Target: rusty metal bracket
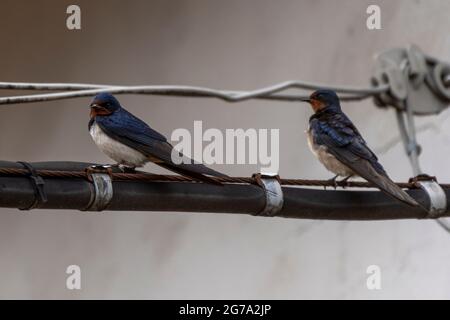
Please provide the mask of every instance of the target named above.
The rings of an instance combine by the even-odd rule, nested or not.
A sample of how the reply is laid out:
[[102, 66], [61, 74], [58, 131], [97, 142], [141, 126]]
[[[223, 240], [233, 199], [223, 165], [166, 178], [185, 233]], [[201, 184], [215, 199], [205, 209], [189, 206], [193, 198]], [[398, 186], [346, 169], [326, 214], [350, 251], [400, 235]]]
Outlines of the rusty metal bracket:
[[105, 165], [107, 166], [93, 166], [86, 168], [86, 172], [88, 177], [88, 180], [92, 182], [94, 186], [94, 191], [93, 195], [89, 204], [83, 211], [102, 211], [107, 208], [113, 196], [113, 191], [112, 180], [111, 176], [112, 170], [111, 166]]
[[446, 212], [447, 206], [447, 200], [445, 192], [442, 188], [437, 182], [437, 178], [424, 174], [420, 174], [414, 178], [409, 181], [414, 183], [421, 189], [426, 192], [429, 198], [430, 204], [428, 209], [428, 214], [427, 218], [439, 218]]
[[253, 174], [253, 177], [256, 181], [259, 186], [262, 187], [265, 193], [266, 199], [265, 207], [261, 211], [255, 215], [272, 217], [277, 215], [281, 210], [283, 206], [284, 200], [279, 176], [276, 174], [263, 173]]

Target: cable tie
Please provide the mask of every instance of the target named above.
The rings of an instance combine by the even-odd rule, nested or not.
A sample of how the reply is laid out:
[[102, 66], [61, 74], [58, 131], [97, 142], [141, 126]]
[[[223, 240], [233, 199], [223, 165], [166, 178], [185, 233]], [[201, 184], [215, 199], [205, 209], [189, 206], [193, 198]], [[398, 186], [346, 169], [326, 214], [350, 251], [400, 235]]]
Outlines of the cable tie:
[[42, 177], [38, 175], [36, 171], [30, 163], [22, 161], [17, 161], [17, 163], [21, 164], [28, 172], [27, 176], [29, 177], [34, 189], [35, 193], [34, 200], [30, 206], [23, 208], [18, 208], [21, 210], [31, 210], [48, 201], [44, 188], [45, 183]]

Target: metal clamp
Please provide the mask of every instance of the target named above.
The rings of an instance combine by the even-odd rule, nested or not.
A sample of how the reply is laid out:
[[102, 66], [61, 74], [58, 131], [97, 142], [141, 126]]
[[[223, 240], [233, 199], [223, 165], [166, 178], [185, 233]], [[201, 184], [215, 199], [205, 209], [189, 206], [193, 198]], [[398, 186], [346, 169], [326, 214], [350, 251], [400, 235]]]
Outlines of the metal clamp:
[[428, 211], [428, 218], [438, 218], [442, 216], [446, 212], [447, 206], [447, 200], [445, 192], [442, 188], [437, 182], [436, 178], [429, 176], [425, 174], [421, 174], [413, 178], [411, 182], [413, 182], [421, 189], [426, 192], [429, 198], [430, 204]]
[[388, 50], [379, 54], [376, 61], [372, 81], [373, 85], [377, 86], [382, 85], [389, 85], [389, 91], [375, 96], [375, 103], [381, 107], [392, 106], [398, 110], [405, 111], [405, 101], [408, 100], [409, 107], [413, 115], [425, 115], [438, 114], [447, 108], [450, 103], [450, 89], [445, 79], [450, 73], [450, 65], [423, 53], [417, 46], [412, 45], [407, 48], [397, 48]]
[[259, 186], [262, 187], [265, 193], [266, 199], [265, 207], [258, 213], [254, 215], [256, 215], [272, 217], [277, 215], [281, 210], [283, 206], [284, 201], [283, 194], [278, 175], [274, 174], [264, 173], [253, 174], [253, 177], [256, 181]]
[[35, 198], [32, 204], [29, 206], [25, 208], [18, 208], [21, 210], [29, 210], [33, 209], [37, 207], [41, 204], [45, 203], [48, 201], [47, 196], [44, 189], [44, 180], [37, 173], [30, 163], [25, 162], [21, 161], [16, 162], [20, 164], [29, 171], [29, 177], [33, 185], [33, 187], [35, 191]]
[[107, 208], [113, 196], [113, 189], [111, 175], [112, 171], [110, 166], [92, 166], [85, 169], [88, 176], [89, 181], [93, 182], [94, 188], [94, 194], [89, 204], [83, 211], [102, 211]]

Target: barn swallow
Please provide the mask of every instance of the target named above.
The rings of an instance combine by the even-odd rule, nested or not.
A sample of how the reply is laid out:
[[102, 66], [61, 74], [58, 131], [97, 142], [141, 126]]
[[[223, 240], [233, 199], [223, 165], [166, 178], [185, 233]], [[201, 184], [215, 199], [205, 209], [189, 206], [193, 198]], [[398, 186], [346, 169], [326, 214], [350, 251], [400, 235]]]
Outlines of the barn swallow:
[[378, 161], [377, 157], [369, 148], [358, 130], [348, 117], [342, 112], [339, 99], [336, 93], [330, 90], [318, 90], [311, 94], [309, 98], [303, 100], [310, 103], [314, 112], [309, 121], [309, 128], [307, 132], [308, 140], [308, 144], [312, 152], [325, 167], [336, 175], [331, 180], [335, 182], [338, 176], [343, 176], [345, 181], [353, 176], [359, 176], [374, 184], [381, 190], [399, 200], [412, 206], [417, 206], [418, 203], [390, 179], [383, 167]]
[[144, 122], [123, 108], [115, 97], [109, 93], [99, 93], [94, 98], [90, 106], [90, 120], [88, 126], [90, 134], [96, 144], [102, 152], [115, 161], [118, 165], [130, 170], [134, 170], [134, 168], [143, 166], [146, 162], [152, 162], [162, 167], [196, 180], [214, 184], [222, 184], [208, 176], [223, 177], [227, 176], [198, 163], [194, 163], [191, 159], [178, 153], [183, 160], [181, 164], [173, 163], [172, 156], [173, 147], [164, 136], [153, 129]]

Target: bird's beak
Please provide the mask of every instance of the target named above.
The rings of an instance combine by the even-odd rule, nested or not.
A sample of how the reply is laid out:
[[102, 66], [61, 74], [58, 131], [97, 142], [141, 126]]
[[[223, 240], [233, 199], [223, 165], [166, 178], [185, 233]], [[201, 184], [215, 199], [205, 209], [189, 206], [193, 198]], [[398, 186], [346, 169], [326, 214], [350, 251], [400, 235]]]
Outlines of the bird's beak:
[[104, 115], [108, 114], [100, 105], [93, 103], [91, 104], [90, 105], [90, 114], [91, 118], [93, 118], [98, 115]]
[[304, 102], [311, 103], [311, 99], [309, 98], [302, 98], [304, 99], [300, 99], [300, 101]]

